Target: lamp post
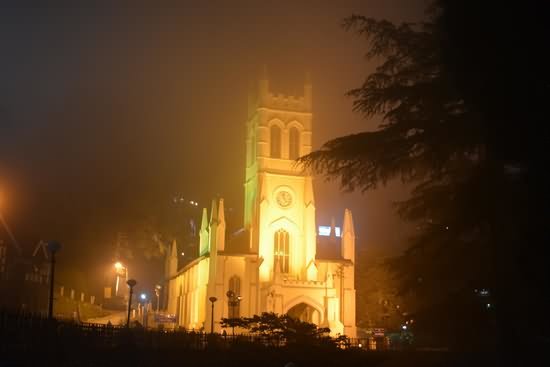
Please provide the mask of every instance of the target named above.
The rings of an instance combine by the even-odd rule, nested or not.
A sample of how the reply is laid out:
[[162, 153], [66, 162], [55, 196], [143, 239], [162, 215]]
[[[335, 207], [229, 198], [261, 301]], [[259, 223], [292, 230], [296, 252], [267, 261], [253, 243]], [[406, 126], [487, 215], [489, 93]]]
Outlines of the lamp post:
[[128, 287], [129, 285], [129, 298], [128, 302], [127, 319], [127, 328], [129, 328], [130, 324], [130, 319], [131, 305], [133, 292], [133, 288], [137, 283], [134, 279], [130, 279], [127, 282]]
[[55, 262], [55, 253], [62, 247], [59, 243], [55, 241], [48, 242], [47, 248], [51, 255], [50, 272], [50, 288], [49, 295], [48, 314], [48, 318], [51, 319], [53, 318], [53, 308], [54, 288], [54, 284]]
[[217, 300], [217, 298], [213, 296], [211, 297], [209, 297], [209, 299], [211, 303], [211, 334], [213, 334], [214, 330], [214, 304]]

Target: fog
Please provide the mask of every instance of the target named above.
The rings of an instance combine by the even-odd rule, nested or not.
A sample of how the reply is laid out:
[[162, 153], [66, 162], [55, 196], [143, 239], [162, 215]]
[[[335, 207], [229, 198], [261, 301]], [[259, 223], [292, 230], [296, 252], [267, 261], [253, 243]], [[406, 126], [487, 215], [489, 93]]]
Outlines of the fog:
[[[263, 64], [267, 66], [272, 92], [299, 96], [306, 71], [312, 74], [314, 126], [313, 135], [314, 148], [335, 137], [377, 127], [379, 120], [367, 120], [352, 111], [352, 101], [344, 93], [359, 85], [376, 64], [365, 61], [366, 41], [340, 28], [341, 19], [354, 13], [397, 21], [415, 21], [421, 18], [424, 1], [370, 1], [318, 1], [238, 2], [181, 1], [177, 6], [150, 1], [150, 5], [114, 6], [111, 1], [87, 6], [55, 7], [44, 2], [3, 3], [0, 13], [0, 41], [3, 56], [0, 61], [0, 182], [5, 198], [3, 214], [22, 247], [32, 249], [39, 239], [58, 239], [63, 245], [60, 261], [94, 269], [110, 261], [117, 234], [159, 215], [159, 211], [177, 194], [199, 202], [198, 210], [216, 196], [223, 196], [235, 229], [242, 221], [245, 148], [244, 139], [248, 94]], [[318, 224], [328, 224], [332, 215], [339, 223], [345, 207], [354, 212], [358, 246], [375, 254], [394, 254], [404, 247], [409, 230], [394, 214], [391, 203], [404, 197], [406, 191], [396, 182], [388, 188], [366, 193], [342, 194], [335, 183], [324, 183], [322, 178], [315, 179]]]

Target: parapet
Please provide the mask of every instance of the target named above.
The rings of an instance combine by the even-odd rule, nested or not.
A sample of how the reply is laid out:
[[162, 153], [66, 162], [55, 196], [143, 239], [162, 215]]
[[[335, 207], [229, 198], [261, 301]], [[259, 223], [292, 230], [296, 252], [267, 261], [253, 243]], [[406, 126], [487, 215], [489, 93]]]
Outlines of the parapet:
[[267, 77], [267, 72], [264, 67], [262, 75], [258, 82], [258, 86], [253, 96], [249, 100], [249, 113], [253, 113], [258, 108], [265, 108], [306, 113], [310, 113], [312, 109], [312, 99], [311, 92], [312, 90], [309, 73], [306, 76], [304, 87], [304, 96], [296, 96], [286, 95], [279, 93], [272, 93], [269, 89], [269, 81]]
[[267, 95], [258, 102], [258, 107], [270, 108], [274, 109], [289, 110], [299, 112], [310, 112], [311, 106], [307, 105], [304, 96], [299, 97], [291, 96], [280, 94], [267, 93]]

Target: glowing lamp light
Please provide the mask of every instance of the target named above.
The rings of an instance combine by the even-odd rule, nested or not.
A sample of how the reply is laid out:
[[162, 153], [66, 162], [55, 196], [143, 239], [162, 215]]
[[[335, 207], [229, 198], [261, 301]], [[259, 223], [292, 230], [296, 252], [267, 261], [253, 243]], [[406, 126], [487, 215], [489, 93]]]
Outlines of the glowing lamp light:
[[407, 325], [402, 325], [402, 329], [405, 330], [407, 330]]
[[143, 292], [140, 296], [140, 297], [142, 300], [146, 300], [147, 298], [146, 294], [144, 293]]
[[123, 266], [120, 262], [116, 262], [114, 265], [114, 267], [118, 270], [122, 269], [123, 267]]
[[362, 344], [360, 342], [358, 345], [359, 348], [362, 348]]

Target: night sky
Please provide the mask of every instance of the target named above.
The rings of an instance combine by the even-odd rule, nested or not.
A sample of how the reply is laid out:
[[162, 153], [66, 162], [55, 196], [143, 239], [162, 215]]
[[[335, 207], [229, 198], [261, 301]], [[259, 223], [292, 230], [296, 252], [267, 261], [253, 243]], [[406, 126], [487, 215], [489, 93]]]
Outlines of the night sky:
[[[339, 27], [343, 18], [354, 13], [397, 21], [417, 21], [423, 17], [424, 0], [335, 1], [245, 1], [171, 1], [169, 6], [157, 0], [146, 5], [116, 6], [125, 2], [66, 2], [74, 6], [54, 6], [49, 2], [2, 1], [0, 12], [0, 185], [6, 197], [3, 214], [23, 248], [33, 247], [39, 239], [57, 239], [64, 244], [62, 260], [92, 267], [103, 261], [116, 239], [117, 232], [155, 213], [177, 193], [207, 206], [216, 194], [224, 198], [235, 223], [242, 223], [244, 164], [244, 139], [248, 92], [264, 63], [268, 67], [272, 92], [301, 96], [305, 71], [311, 71], [313, 84], [314, 148], [337, 136], [375, 128], [380, 121], [367, 121], [351, 111], [351, 101], [344, 92], [359, 85], [374, 66], [363, 59], [367, 43]], [[344, 208], [349, 207], [354, 214], [359, 246], [374, 253], [394, 254], [405, 246], [407, 227], [394, 215], [391, 202], [403, 198], [404, 191], [399, 184], [363, 195], [340, 193], [336, 184], [325, 184], [320, 177], [316, 182], [317, 224], [328, 224], [333, 214], [340, 223]]]

